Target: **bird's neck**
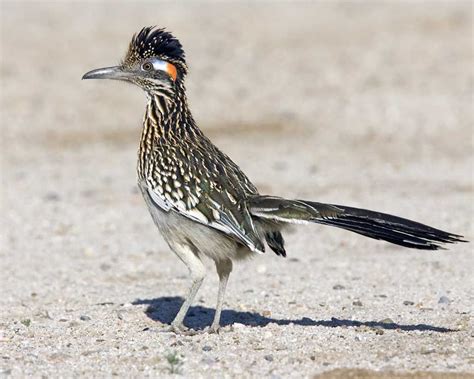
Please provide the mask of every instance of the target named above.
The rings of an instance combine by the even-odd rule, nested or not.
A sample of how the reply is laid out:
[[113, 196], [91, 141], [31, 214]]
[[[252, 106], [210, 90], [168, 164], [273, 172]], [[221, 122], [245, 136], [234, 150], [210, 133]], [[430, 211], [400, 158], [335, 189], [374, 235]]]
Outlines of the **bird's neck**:
[[188, 106], [184, 86], [178, 85], [175, 91], [166, 93], [147, 93], [147, 103], [143, 127], [143, 132], [152, 133], [152, 136], [159, 141], [165, 142], [170, 139], [185, 138], [189, 135], [202, 134], [197, 127]]
[[203, 134], [197, 126], [192, 116], [188, 106], [184, 88], [180, 88], [170, 96], [164, 94], [148, 93], [146, 109], [144, 117], [141, 137], [138, 155], [138, 171], [139, 177], [144, 177], [146, 172], [150, 170], [149, 164], [153, 161], [153, 155], [165, 151], [174, 146], [179, 147], [180, 143], [184, 140], [191, 142], [200, 138]]

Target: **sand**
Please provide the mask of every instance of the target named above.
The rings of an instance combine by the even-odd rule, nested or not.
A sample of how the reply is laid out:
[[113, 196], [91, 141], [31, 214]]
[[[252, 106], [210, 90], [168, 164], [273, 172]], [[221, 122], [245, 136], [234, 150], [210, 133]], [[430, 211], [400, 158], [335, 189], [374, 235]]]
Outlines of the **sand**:
[[[231, 276], [223, 314], [223, 329], [219, 335], [180, 336], [164, 332], [180, 305], [189, 283], [184, 265], [170, 251], [155, 228], [136, 187], [136, 152], [145, 100], [139, 89], [120, 83], [79, 80], [89, 69], [118, 64], [133, 33], [146, 25], [166, 26], [183, 41], [190, 69], [187, 85], [192, 112], [202, 129], [247, 172], [262, 193], [356, 206], [397, 214], [473, 238], [473, 26], [471, 2], [422, 3], [269, 3], [249, 4], [189, 3], [179, 6], [172, 3], [39, 3], [1, 3], [1, 123], [0, 376], [25, 377], [187, 377], [356, 378], [468, 377], [474, 375], [472, 244], [458, 244], [445, 251], [429, 252], [408, 250], [324, 226], [298, 227], [286, 235], [289, 258], [283, 259], [269, 252], [236, 266]], [[217, 276], [211, 262], [207, 262], [208, 275], [185, 323], [200, 331], [212, 321], [217, 290]]]

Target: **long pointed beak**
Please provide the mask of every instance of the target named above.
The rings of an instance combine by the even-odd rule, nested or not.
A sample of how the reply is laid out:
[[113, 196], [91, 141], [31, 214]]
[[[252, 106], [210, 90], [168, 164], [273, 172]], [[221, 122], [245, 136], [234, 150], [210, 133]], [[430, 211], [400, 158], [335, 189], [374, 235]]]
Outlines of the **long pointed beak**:
[[90, 71], [83, 75], [82, 79], [107, 79], [122, 80], [126, 80], [131, 77], [131, 73], [123, 70], [120, 66], [115, 66], [113, 67], [109, 67], [97, 69]]

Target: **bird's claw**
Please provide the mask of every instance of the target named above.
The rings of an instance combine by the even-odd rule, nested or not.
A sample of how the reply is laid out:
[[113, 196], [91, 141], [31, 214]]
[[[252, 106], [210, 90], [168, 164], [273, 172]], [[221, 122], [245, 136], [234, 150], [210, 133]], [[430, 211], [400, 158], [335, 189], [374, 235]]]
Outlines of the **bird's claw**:
[[207, 327], [202, 331], [205, 332], [209, 334], [220, 334], [220, 332], [221, 330], [219, 325], [212, 325], [208, 327]]
[[174, 325], [172, 324], [169, 328], [165, 329], [164, 332], [169, 333], [173, 333], [178, 335], [191, 336], [198, 334], [198, 332], [194, 330], [188, 328], [183, 325]]

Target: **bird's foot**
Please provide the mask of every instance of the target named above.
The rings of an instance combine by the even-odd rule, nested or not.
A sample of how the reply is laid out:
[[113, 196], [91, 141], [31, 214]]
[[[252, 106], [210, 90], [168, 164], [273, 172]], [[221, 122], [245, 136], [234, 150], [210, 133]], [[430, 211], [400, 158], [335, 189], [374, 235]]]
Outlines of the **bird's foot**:
[[178, 325], [171, 324], [170, 328], [165, 329], [164, 332], [169, 333], [173, 333], [178, 335], [191, 336], [198, 334], [198, 332], [194, 330], [190, 329], [186, 327], [182, 324]]
[[205, 332], [209, 334], [220, 334], [221, 330], [220, 326], [217, 324], [212, 324], [211, 326], [207, 327], [202, 331]]

